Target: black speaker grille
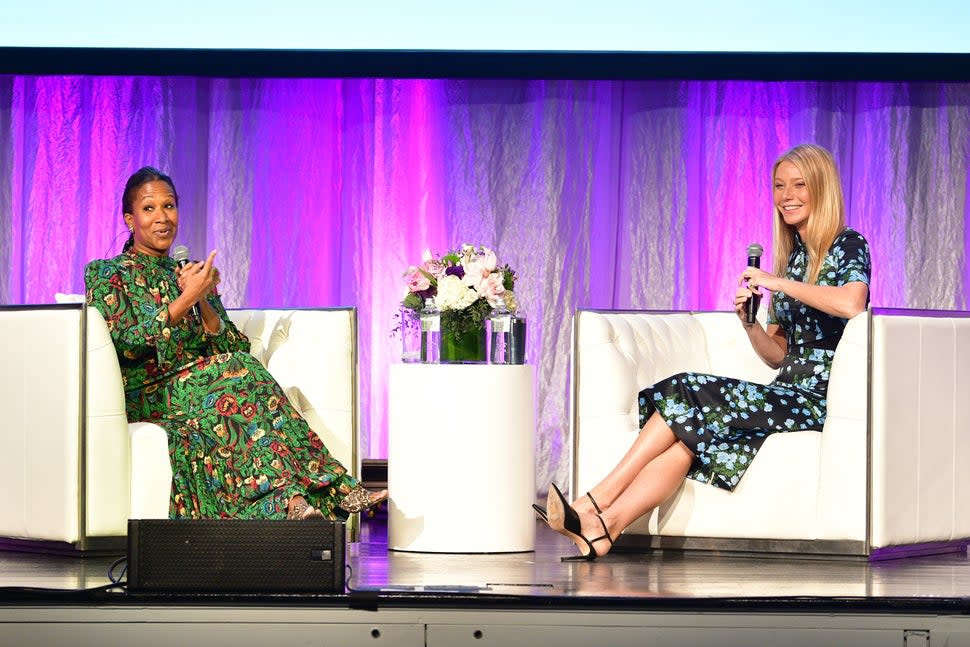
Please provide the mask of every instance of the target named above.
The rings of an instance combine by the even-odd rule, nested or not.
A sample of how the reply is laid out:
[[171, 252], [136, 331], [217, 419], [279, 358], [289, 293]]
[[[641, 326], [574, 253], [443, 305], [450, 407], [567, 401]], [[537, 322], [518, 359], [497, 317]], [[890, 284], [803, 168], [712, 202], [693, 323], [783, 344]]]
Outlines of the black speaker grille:
[[295, 521], [261, 520], [128, 520], [128, 587], [131, 591], [256, 593], [307, 592], [344, 592], [344, 570], [345, 523], [316, 519]]

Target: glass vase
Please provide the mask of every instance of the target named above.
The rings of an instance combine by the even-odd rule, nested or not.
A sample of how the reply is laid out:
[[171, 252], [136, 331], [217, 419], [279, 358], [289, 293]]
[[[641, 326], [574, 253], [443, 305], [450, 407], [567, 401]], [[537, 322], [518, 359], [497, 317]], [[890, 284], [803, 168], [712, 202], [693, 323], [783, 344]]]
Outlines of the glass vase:
[[440, 341], [440, 363], [486, 363], [486, 331], [484, 321], [480, 326], [462, 329], [460, 335], [458, 330], [442, 321]]
[[402, 347], [401, 359], [403, 363], [415, 363], [420, 361], [421, 339], [421, 330], [419, 316], [414, 310], [401, 306], [398, 322], [399, 323], [398, 330], [401, 335]]

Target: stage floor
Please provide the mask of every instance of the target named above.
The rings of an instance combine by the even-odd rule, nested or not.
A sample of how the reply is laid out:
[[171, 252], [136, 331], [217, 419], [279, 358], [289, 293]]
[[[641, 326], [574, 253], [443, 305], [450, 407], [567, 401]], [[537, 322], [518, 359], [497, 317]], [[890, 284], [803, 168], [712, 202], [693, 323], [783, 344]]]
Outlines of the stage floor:
[[[648, 629], [676, 638], [659, 644], [769, 644], [783, 639], [788, 644], [928, 644], [930, 628], [935, 631], [933, 644], [970, 645], [970, 562], [965, 552], [869, 563], [864, 561], [745, 556], [660, 551], [641, 554], [617, 554], [592, 562], [560, 562], [560, 556], [575, 554], [573, 544], [538, 523], [536, 552], [504, 554], [422, 554], [387, 551], [385, 522], [378, 518], [364, 522], [360, 542], [348, 546], [350, 573], [347, 594], [291, 595], [185, 595], [129, 594], [121, 588], [105, 590], [111, 557], [83, 558], [0, 552], [0, 632], [0, 644], [12, 644], [13, 636], [58, 640], [53, 631], [97, 632], [113, 627], [121, 641], [125, 624], [180, 626], [191, 616], [197, 629], [217, 616], [236, 622], [258, 608], [264, 628], [325, 622], [360, 631], [361, 640], [397, 635], [393, 644], [465, 644], [460, 641], [430, 639], [429, 626], [465, 627], [474, 644], [545, 645], [525, 629], [541, 627], [545, 637], [556, 626], [558, 644], [581, 644], [594, 635], [598, 644], [643, 644]], [[425, 627], [412, 636], [388, 633], [392, 627]], [[483, 641], [482, 629], [488, 624], [493, 641]], [[502, 635], [497, 626], [514, 626], [516, 631]], [[724, 643], [723, 632], [743, 632]]]
[[[963, 605], [970, 611], [970, 560], [965, 552], [876, 562], [834, 559], [724, 555], [704, 552], [658, 551], [636, 554], [618, 552], [592, 562], [563, 562], [558, 558], [578, 552], [569, 541], [537, 522], [535, 552], [494, 554], [440, 554], [387, 551], [386, 521], [379, 517], [363, 522], [360, 542], [347, 545], [349, 572], [347, 583], [350, 591], [399, 593], [424, 592], [458, 593], [462, 596], [514, 596], [520, 598], [564, 598], [621, 600], [638, 606], [661, 600], [756, 599], [766, 603], [773, 599], [852, 601], [906, 600]], [[64, 557], [0, 551], [0, 589], [5, 602], [13, 602], [19, 588], [48, 589], [78, 593], [110, 584], [106, 571], [116, 557]]]

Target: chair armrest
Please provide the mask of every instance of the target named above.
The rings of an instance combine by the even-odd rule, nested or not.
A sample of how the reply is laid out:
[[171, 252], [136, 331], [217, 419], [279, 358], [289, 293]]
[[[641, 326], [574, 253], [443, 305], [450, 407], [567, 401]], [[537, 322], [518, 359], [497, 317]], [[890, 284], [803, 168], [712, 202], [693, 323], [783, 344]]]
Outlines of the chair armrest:
[[5, 422], [0, 428], [0, 471], [4, 476], [4, 490], [7, 503], [0, 511], [0, 536], [76, 543], [80, 537], [79, 509], [80, 495], [80, 406], [82, 347], [82, 306], [52, 306], [13, 306], [0, 308], [0, 352], [7, 370], [0, 372], [0, 404]]
[[87, 537], [122, 536], [126, 534], [130, 502], [130, 451], [123, 382], [115, 348], [102, 315], [92, 306], [86, 309], [85, 398], [85, 425], [84, 436], [85, 458], [85, 516]]
[[88, 538], [117, 536], [126, 534], [129, 468], [127, 427], [120, 371], [110, 336], [99, 312], [82, 304], [7, 307], [0, 310], [0, 351], [11, 368], [0, 376], [0, 406], [5, 411], [6, 425], [0, 430], [4, 451], [0, 456], [0, 471], [7, 477], [9, 498], [20, 503], [0, 515], [0, 536], [66, 542], [84, 548]]
[[966, 467], [970, 462], [970, 436], [966, 432], [966, 407], [970, 399], [970, 313], [940, 313], [916, 311], [875, 311], [873, 317], [871, 462], [872, 517], [871, 544], [876, 547], [970, 538], [970, 479], [965, 478]]
[[822, 435], [819, 459], [819, 479], [817, 509], [818, 537], [822, 539], [864, 541], [866, 537], [867, 503], [867, 476], [866, 471], [868, 434], [870, 313], [865, 311], [849, 320], [835, 353], [833, 360], [827, 394], [827, 415]]

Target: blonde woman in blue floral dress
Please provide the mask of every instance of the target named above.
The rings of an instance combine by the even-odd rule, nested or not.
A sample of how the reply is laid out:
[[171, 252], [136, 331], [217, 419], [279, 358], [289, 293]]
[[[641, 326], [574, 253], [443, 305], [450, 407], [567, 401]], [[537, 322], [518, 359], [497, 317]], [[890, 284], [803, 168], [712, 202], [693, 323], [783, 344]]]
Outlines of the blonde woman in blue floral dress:
[[[865, 310], [869, 301], [870, 263], [868, 244], [861, 234], [845, 226], [844, 203], [837, 167], [828, 151], [816, 145], [800, 145], [782, 155], [773, 165], [774, 241], [774, 274], [749, 266], [741, 275], [734, 305], [754, 350], [767, 365], [779, 369], [774, 382], [765, 385], [712, 375], [682, 372], [639, 392], [640, 434], [624, 457], [602, 481], [570, 504], [553, 483], [547, 501], [548, 524], [577, 543], [581, 558], [592, 559], [608, 552], [617, 536], [634, 521], [671, 497], [687, 477], [733, 491], [768, 434], [822, 428], [826, 414], [826, 392], [834, 352], [849, 318]], [[773, 293], [767, 327], [745, 322], [745, 304], [760, 287]]]
[[[375, 493], [365, 490], [332, 455], [289, 402], [281, 388], [249, 350], [249, 340], [231, 323], [215, 290], [218, 278], [213, 251], [204, 263], [191, 263], [180, 269], [168, 253], [178, 230], [178, 197], [171, 178], [148, 166], [129, 177], [122, 199], [123, 216], [131, 234], [121, 256], [90, 262], [85, 269], [87, 303], [103, 314], [118, 354], [124, 381], [128, 421], [150, 421], [166, 429], [173, 476], [169, 510], [171, 518], [224, 518], [303, 519], [315, 517], [342, 519], [380, 503], [387, 495], [387, 490]], [[196, 304], [201, 321], [191, 311]]]

